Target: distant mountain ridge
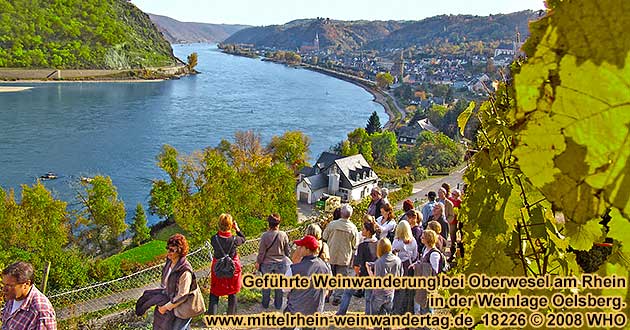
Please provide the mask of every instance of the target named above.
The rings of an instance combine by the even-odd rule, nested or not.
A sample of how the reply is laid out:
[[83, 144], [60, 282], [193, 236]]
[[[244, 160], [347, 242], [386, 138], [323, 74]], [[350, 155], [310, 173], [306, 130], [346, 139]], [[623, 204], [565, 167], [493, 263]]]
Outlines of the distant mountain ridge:
[[406, 25], [402, 28], [389, 34], [386, 38], [372, 42], [366, 47], [371, 48], [401, 48], [416, 45], [425, 45], [438, 39], [452, 43], [479, 41], [485, 42], [514, 40], [518, 30], [523, 40], [529, 35], [528, 22], [539, 17], [535, 11], [528, 10], [507, 14], [502, 14], [486, 16], [460, 15], [444, 15], [432, 17]]
[[186, 22], [182, 22], [166, 16], [158, 15], [148, 13], [150, 18], [164, 36], [171, 44], [180, 43], [211, 42], [221, 42], [236, 32], [251, 26], [245, 25], [213, 24], [206, 23]]
[[301, 19], [292, 21], [283, 25], [277, 25], [247, 28], [239, 31], [225, 40], [226, 43], [246, 43], [264, 47], [273, 47], [287, 49], [296, 49], [305, 45], [312, 45], [315, 37], [319, 37], [321, 48], [337, 47], [341, 50], [348, 50], [361, 48], [370, 42], [382, 39], [391, 33], [403, 27], [404, 23], [396, 21], [342, 21], [323, 19]]
[[499, 41], [514, 40], [517, 28], [524, 40], [528, 34], [528, 21], [537, 18], [536, 12], [531, 10], [519, 12], [486, 16], [460, 15], [445, 15], [437, 16], [418, 21], [342, 21], [323, 19], [305, 19], [295, 20], [282, 25], [277, 25], [247, 28], [237, 32], [225, 40], [226, 43], [239, 43], [254, 44], [258, 47], [267, 47], [283, 49], [296, 49], [305, 45], [312, 45], [316, 35], [318, 35], [320, 48], [331, 48], [337, 50], [377, 49], [400, 48], [414, 46], [423, 46], [435, 40], [447, 41], [454, 43], [466, 41]]

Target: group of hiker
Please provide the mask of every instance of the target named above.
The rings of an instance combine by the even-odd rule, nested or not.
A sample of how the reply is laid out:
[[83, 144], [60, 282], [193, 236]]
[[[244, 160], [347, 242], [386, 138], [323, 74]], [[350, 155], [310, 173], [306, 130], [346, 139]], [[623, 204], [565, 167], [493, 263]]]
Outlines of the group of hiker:
[[[360, 230], [350, 219], [354, 209], [347, 203], [333, 212], [333, 220], [323, 229], [314, 222], [306, 228], [303, 237], [291, 243], [286, 232], [280, 230], [281, 217], [277, 214], [267, 216], [268, 230], [261, 235], [255, 267], [260, 274], [283, 274], [287, 276], [299, 275], [305, 277], [320, 274], [355, 276], [434, 276], [447, 269], [458, 251], [458, 232], [457, 211], [461, 205], [461, 192], [444, 184], [437, 194], [431, 191], [427, 195], [429, 201], [417, 210], [411, 200], [403, 201], [403, 215], [397, 218], [392, 207], [378, 187], [373, 188], [367, 213], [363, 215]], [[189, 248], [186, 238], [180, 234], [171, 235], [166, 244], [167, 259], [163, 269], [159, 288], [146, 290], [136, 303], [136, 315], [142, 315], [155, 306], [153, 329], [190, 330], [191, 319], [202, 314], [216, 315], [220, 296], [227, 296], [227, 315], [237, 314], [237, 293], [241, 290], [242, 267], [237, 250], [247, 240], [230, 214], [220, 214], [217, 233], [210, 238], [213, 253], [210, 281], [210, 295], [207, 309], [192, 266], [187, 259]], [[338, 307], [337, 315], [345, 315], [353, 297], [365, 298], [365, 314], [382, 314], [427, 313], [432, 311], [426, 303], [426, 291], [405, 288], [364, 290], [338, 289], [331, 292], [325, 289], [311, 287], [306, 289], [273, 289], [273, 307], [286, 313], [312, 314], [323, 311], [326, 302]], [[33, 285], [34, 270], [31, 264], [24, 262], [17, 262], [3, 269], [2, 281], [5, 304], [2, 314], [2, 329], [57, 329], [55, 312], [49, 300]], [[272, 289], [262, 289], [262, 308], [270, 308]], [[449, 240], [450, 258], [444, 255]]]

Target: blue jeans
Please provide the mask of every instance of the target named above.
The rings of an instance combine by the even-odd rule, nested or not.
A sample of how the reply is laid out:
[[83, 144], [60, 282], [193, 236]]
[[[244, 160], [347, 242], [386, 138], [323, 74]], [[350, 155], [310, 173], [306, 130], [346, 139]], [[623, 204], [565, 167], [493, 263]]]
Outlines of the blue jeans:
[[[339, 274], [347, 276], [353, 276], [354, 274], [353, 268], [351, 266], [341, 265], [331, 265], [331, 270], [334, 277], [338, 274]], [[336, 289], [332, 294], [331, 300], [332, 299], [337, 299], [341, 300], [344, 293], [345, 289]]]
[[173, 330], [190, 330], [190, 328], [191, 318], [185, 319], [181, 319], [177, 317], [176, 316], [173, 322]]
[[[348, 309], [353, 295], [355, 291], [354, 289], [346, 289], [343, 293], [339, 307], [338, 311], [337, 311], [336, 315], [345, 315]], [[371, 312], [371, 306], [372, 290], [364, 290], [365, 306], [365, 314], [370, 316]]]
[[[280, 274], [284, 275], [286, 273], [287, 267], [285, 262], [276, 262], [272, 263], [265, 263], [260, 266], [260, 270], [262, 274]], [[281, 309], [283, 304], [283, 293], [282, 289], [274, 289], [274, 307], [277, 309]], [[271, 293], [271, 289], [262, 289], [262, 305], [265, 309], [269, 307]]]

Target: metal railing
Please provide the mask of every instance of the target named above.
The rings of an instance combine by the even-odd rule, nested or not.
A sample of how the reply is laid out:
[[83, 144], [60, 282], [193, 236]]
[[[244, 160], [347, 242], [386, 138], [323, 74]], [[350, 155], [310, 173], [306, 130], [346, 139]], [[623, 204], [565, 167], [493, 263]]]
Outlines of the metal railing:
[[[48, 296], [57, 313], [57, 317], [62, 320], [77, 317], [89, 313], [97, 312], [124, 303], [138, 299], [146, 289], [158, 287], [161, 277], [164, 263], [162, 263], [119, 278], [71, 290], [60, 292], [51, 292]], [[195, 271], [196, 277], [200, 280], [210, 276], [210, 268], [212, 260], [212, 246], [207, 242], [186, 256]], [[238, 252], [241, 257], [241, 261], [244, 266], [255, 263], [255, 257], [258, 252], [260, 237], [248, 240], [244, 244], [238, 247]], [[306, 225], [319, 220], [314, 218], [300, 224], [300, 226], [286, 231], [290, 239], [296, 239], [301, 236]]]

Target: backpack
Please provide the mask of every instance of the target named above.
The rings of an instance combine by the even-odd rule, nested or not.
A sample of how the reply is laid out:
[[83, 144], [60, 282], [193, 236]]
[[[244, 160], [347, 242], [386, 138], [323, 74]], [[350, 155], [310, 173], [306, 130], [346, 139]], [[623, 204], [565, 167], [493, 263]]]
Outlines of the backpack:
[[[236, 268], [235, 264], [233, 260], [229, 254], [226, 254], [217, 238], [216, 234], [213, 238], [215, 238], [216, 245], [219, 247], [220, 251], [224, 256], [218, 259], [214, 266], [214, 273], [217, 278], [231, 278], [234, 276]], [[234, 243], [234, 239], [231, 240], [232, 243], [228, 251], [232, 250]]]
[[391, 242], [393, 242], [395, 237], [395, 233], [394, 230], [390, 230], [387, 234], [387, 239]]
[[429, 251], [427, 260], [430, 262], [430, 257], [432, 253], [439, 253], [440, 257], [440, 259], [438, 265], [438, 271], [435, 275], [442, 273], [447, 272], [451, 269], [450, 265], [446, 260], [446, 258], [443, 253], [439, 250], [434, 248]]
[[[395, 238], [395, 233], [396, 227], [393, 228], [393, 229], [388, 232], [386, 237], [389, 239], [390, 243], [394, 243], [393, 242]], [[394, 221], [392, 220], [388, 220], [388, 222], [390, 221]]]

